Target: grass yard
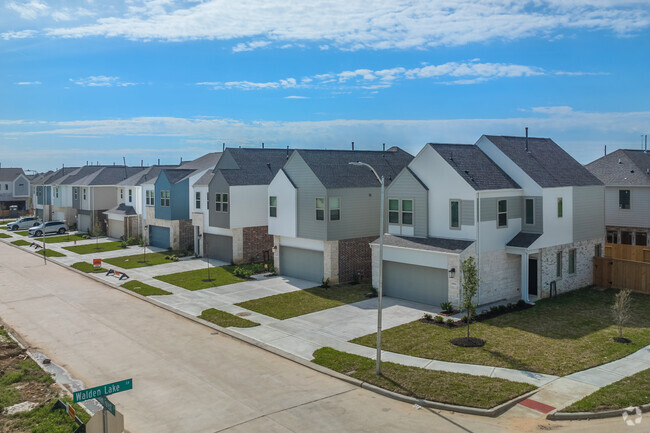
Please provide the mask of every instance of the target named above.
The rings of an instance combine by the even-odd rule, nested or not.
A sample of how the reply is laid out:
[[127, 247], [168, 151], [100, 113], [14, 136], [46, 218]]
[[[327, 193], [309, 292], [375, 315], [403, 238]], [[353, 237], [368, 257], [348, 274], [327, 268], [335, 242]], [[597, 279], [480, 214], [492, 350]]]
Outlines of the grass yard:
[[136, 280], [131, 280], [121, 285], [121, 287], [125, 288], [139, 294], [143, 296], [165, 295], [169, 295], [172, 293], [165, 290], [149, 285], [148, 285]]
[[[34, 409], [30, 411], [10, 416], [0, 418], [0, 430], [4, 432], [60, 433], [69, 433], [73, 431], [78, 427], [75, 421], [61, 409], [51, 410], [57, 399], [53, 399], [48, 404]], [[72, 404], [77, 416], [86, 424], [90, 419], [90, 416], [77, 404]], [[72, 403], [72, 399], [66, 398], [61, 398], [68, 403]]]
[[29, 236], [29, 232], [26, 230], [22, 231], [17, 231], [11, 232], [14, 234], [21, 236]]
[[535, 389], [533, 385], [494, 378], [457, 373], [441, 372], [387, 362], [382, 362], [382, 376], [375, 375], [375, 360], [368, 358], [342, 352], [328, 347], [324, 347], [314, 352], [314, 363], [324, 366], [341, 373], [397, 393], [418, 398], [450, 404], [488, 409], [510, 400], [518, 396]]
[[45, 242], [48, 243], [54, 243], [71, 242], [75, 240], [75, 238], [78, 242], [80, 240], [84, 240], [82, 234], [68, 234], [64, 235], [53, 236], [47, 237], [46, 235]]
[[[45, 256], [48, 257], [66, 257], [66, 255], [57, 251], [51, 249], [47, 249], [45, 250]], [[36, 253], [42, 255], [44, 254], [43, 251], [44, 251], [41, 247]]]
[[94, 243], [82, 245], [63, 247], [65, 249], [72, 252], [79, 254], [89, 254], [105, 252], [110, 251], [117, 250], [122, 248], [122, 244], [119, 240], [114, 242], [104, 242]]
[[174, 261], [164, 258], [170, 256], [170, 254], [165, 252], [158, 252], [154, 253], [147, 253], [145, 256], [146, 262], [142, 262], [143, 258], [143, 254], [138, 254], [113, 258], [104, 259], [104, 262], [125, 269], [130, 269], [148, 266], [151, 266], [168, 263], [172, 263]]
[[20, 239], [12, 242], [10, 242], [14, 245], [19, 246], [28, 246], [32, 243], [27, 241]]
[[[463, 348], [452, 345], [449, 340], [466, 335], [466, 328], [449, 329], [417, 321], [385, 330], [382, 334], [382, 349], [429, 359], [512, 368], [562, 376], [621, 358], [650, 344], [650, 295], [633, 294], [632, 317], [624, 331], [624, 336], [633, 342], [626, 344], [616, 343], [611, 338], [617, 336], [617, 329], [613, 322], [611, 308], [616, 290], [602, 290], [594, 288], [586, 288], [562, 295], [557, 298], [539, 300], [534, 308], [510, 313], [471, 325], [471, 335], [486, 340], [485, 346], [478, 348]], [[376, 335], [372, 334], [352, 340], [353, 343], [375, 347]]]
[[583, 412], [602, 411], [620, 409], [645, 405], [650, 403], [650, 368], [636, 374], [604, 387], [567, 407], [561, 410], [563, 412]]
[[11, 238], [13, 237], [9, 235], [4, 233], [0, 233], [0, 238]]
[[222, 311], [212, 308], [205, 310], [197, 317], [216, 324], [223, 327], [233, 327], [246, 328], [259, 326], [259, 323]]
[[205, 281], [208, 277], [208, 269], [207, 268], [196, 270], [164, 275], [154, 277], [157, 279], [192, 291], [241, 282], [244, 280], [235, 276], [227, 269], [232, 267], [210, 267], [209, 272], [211, 281]]
[[237, 304], [242, 307], [281, 320], [356, 302], [366, 299], [365, 295], [371, 291], [371, 284], [360, 284], [354, 285], [344, 284], [330, 287], [326, 289], [318, 287], [256, 299]]
[[71, 265], [72, 268], [88, 273], [105, 273], [108, 271], [105, 269], [100, 267], [98, 268], [94, 267], [92, 264], [85, 262], [78, 262]]

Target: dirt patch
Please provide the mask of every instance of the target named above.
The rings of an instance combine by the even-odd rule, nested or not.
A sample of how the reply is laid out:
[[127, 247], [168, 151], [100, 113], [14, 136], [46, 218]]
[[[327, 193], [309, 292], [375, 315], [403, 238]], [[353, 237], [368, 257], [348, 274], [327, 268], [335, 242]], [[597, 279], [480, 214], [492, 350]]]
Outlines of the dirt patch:
[[473, 337], [463, 337], [459, 338], [451, 339], [451, 343], [456, 346], [463, 347], [481, 347], [485, 344], [485, 340]]

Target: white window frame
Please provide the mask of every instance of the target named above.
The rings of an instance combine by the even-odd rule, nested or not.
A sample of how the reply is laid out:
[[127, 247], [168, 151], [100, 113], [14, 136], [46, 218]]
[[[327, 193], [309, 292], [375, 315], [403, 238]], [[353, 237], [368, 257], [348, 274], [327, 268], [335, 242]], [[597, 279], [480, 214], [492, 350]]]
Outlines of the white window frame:
[[200, 191], [196, 191], [195, 194], [195, 209], [201, 209], [201, 193]]
[[[269, 217], [277, 218], [277, 196], [269, 196]], [[275, 203], [273, 203], [273, 202], [275, 198]]]
[[[508, 226], [508, 200], [506, 199], [499, 199], [498, 201], [497, 199], [496, 212], [496, 220], [497, 228], [507, 228]], [[500, 225], [499, 216], [503, 214], [505, 214], [505, 223], [504, 225]], [[501, 202], [505, 202], [505, 211], [500, 211], [499, 209], [499, 205]]]
[[[618, 206], [620, 210], [631, 210], [631, 190], [629, 189], [619, 189], [618, 192], [618, 198], [619, 206]], [[622, 191], [627, 191], [628, 199], [628, 204], [627, 202], [628, 207], [622, 207], [621, 202], [621, 192], [624, 192]]]
[[[315, 204], [316, 208], [315, 216], [317, 221], [323, 221], [326, 219], [324, 218], [325, 212], [325, 199], [321, 197], [317, 197], [316, 199], [316, 203]], [[319, 208], [319, 199], [322, 205]], [[319, 211], [321, 211], [321, 216], [319, 219]]]
[[132, 189], [128, 189], [128, 199], [129, 203], [132, 203], [133, 201], [133, 191]]
[[229, 193], [215, 193], [215, 211], [220, 212], [228, 213], [229, 211]]
[[[449, 202], [449, 228], [452, 230], [461, 230], [462, 226], [462, 209], [461, 211], [462, 204], [462, 200], [458, 199], [450, 199]], [[458, 204], [458, 225], [456, 228], [453, 224], [452, 204], [455, 202], [459, 203]]]
[[[341, 220], [341, 201], [340, 197], [328, 197], [328, 210], [329, 220], [330, 222], [339, 221]], [[338, 207], [333, 209], [332, 205], [332, 201], [334, 200], [338, 200]], [[338, 211], [338, 215], [337, 218], [332, 218], [332, 211]]]
[[74, 200], [78, 200], [79, 196], [79, 193], [78, 188], [73, 188], [73, 198]]
[[124, 198], [124, 189], [122, 188], [119, 189], [120, 195], [120, 200], [123, 200]]
[[60, 192], [60, 191], [59, 187], [55, 187], [55, 198], [59, 198]]
[[163, 207], [170, 207], [170, 199], [171, 195], [170, 190], [161, 190], [160, 193], [160, 206]]
[[155, 191], [153, 190], [145, 190], [145, 204], [148, 206], [155, 206]]
[[87, 188], [83, 188], [82, 191], [82, 198], [85, 202], [87, 199]]

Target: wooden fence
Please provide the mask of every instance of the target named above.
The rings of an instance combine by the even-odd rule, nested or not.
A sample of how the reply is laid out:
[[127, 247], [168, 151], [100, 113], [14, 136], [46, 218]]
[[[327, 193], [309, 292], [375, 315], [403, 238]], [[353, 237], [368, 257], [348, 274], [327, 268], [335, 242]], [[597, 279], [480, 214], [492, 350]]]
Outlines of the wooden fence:
[[650, 247], [644, 246], [620, 244], [606, 243], [605, 246], [605, 257], [609, 258], [618, 259], [641, 262], [650, 263]]
[[612, 258], [608, 257], [594, 257], [594, 284], [601, 287], [624, 289], [628, 289], [639, 292], [650, 294], [650, 263]]

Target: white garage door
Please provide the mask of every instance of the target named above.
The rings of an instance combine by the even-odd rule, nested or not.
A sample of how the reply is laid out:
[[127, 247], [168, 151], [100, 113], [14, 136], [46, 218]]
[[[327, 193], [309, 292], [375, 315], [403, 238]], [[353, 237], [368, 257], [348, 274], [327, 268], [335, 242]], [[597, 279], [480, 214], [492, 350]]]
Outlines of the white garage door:
[[384, 261], [383, 286], [383, 293], [387, 296], [433, 305], [438, 305], [448, 300], [448, 275], [446, 269], [434, 268], [407, 264], [388, 261]]
[[53, 214], [53, 220], [56, 221], [65, 221], [65, 213], [62, 211], [55, 211]]
[[79, 214], [77, 220], [77, 230], [85, 233], [90, 231], [90, 215], [87, 215]]
[[120, 220], [108, 219], [108, 235], [113, 238], [120, 239], [124, 234], [124, 221]]
[[282, 275], [293, 277], [316, 282], [322, 282], [324, 274], [324, 259], [323, 252], [282, 246], [280, 248], [280, 271]]

